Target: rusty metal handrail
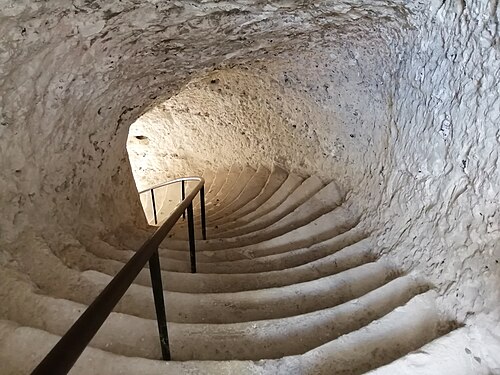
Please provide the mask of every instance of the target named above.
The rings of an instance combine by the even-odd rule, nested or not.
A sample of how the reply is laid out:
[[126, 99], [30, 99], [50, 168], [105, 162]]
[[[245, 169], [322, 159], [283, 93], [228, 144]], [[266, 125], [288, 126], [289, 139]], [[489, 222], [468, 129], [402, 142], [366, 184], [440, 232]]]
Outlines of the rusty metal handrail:
[[[193, 201], [199, 191], [202, 202], [202, 213], [204, 217], [204, 179], [200, 177], [190, 177], [186, 179], [199, 181], [192, 191], [180, 202], [168, 217], [125, 265], [88, 307], [34, 370], [31, 375], [62, 374], [67, 374], [73, 366], [99, 329], [140, 272], [148, 262], [152, 282], [152, 286], [159, 331], [162, 354], [164, 360], [170, 360], [170, 354], [166, 317], [161, 276], [158, 248], [183, 213], [187, 210], [188, 214], [190, 244], [194, 244], [194, 234]], [[193, 273], [193, 261], [196, 266], [194, 248], [190, 246], [191, 260], [191, 269]], [[177, 179], [169, 183], [175, 183], [184, 179]], [[156, 186], [145, 191], [157, 188]]]

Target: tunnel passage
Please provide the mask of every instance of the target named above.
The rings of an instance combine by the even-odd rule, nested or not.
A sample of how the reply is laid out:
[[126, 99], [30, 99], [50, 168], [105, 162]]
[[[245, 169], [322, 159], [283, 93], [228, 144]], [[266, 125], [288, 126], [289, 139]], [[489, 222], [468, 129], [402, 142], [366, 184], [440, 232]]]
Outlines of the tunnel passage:
[[[139, 191], [151, 186], [176, 177], [202, 173], [206, 170], [229, 169], [233, 164], [271, 167], [276, 164], [289, 171], [303, 175], [318, 174], [326, 180], [333, 176], [343, 175], [346, 184], [352, 184], [352, 177], [363, 178], [363, 172], [358, 169], [359, 159], [370, 157], [375, 161], [384, 127], [388, 110], [383, 93], [374, 86], [383, 78], [367, 68], [377, 64], [378, 56], [358, 56], [363, 52], [346, 43], [334, 54], [350, 61], [357, 61], [358, 69], [348, 72], [328, 54], [297, 56], [294, 60], [257, 63], [212, 72], [188, 82], [177, 94], [148, 111], [130, 126], [127, 148], [133, 174]], [[149, 204], [150, 199], [143, 199], [143, 205]], [[174, 189], [173, 202], [178, 200]], [[378, 124], [368, 128], [366, 124]], [[306, 71], [303, 66], [312, 66]]]
[[[35, 2], [6, 0], [0, 8], [0, 188], [1, 224], [2, 266], [14, 264], [9, 254], [26, 249], [64, 248], [74, 240], [98, 236], [113, 242], [122, 237], [138, 243], [146, 227], [126, 146], [129, 126], [141, 116], [165, 109], [180, 124], [175, 130], [228, 129], [228, 138], [244, 149], [237, 152], [213, 138], [204, 155], [197, 155], [188, 144], [167, 149], [169, 168], [147, 166], [144, 183], [166, 177], [157, 174], [199, 173], [205, 162], [217, 167], [236, 159], [248, 164], [274, 162], [300, 174], [317, 174], [322, 178], [335, 179], [346, 192], [346, 198], [363, 214], [361, 225], [374, 236], [377, 253], [407, 270], [419, 271], [438, 288], [440, 306], [448, 315], [478, 331], [469, 335], [487, 343], [484, 354], [471, 356], [494, 368], [495, 355], [488, 354], [488, 331], [498, 333], [499, 233], [498, 209], [500, 177], [498, 169], [499, 123], [499, 8], [496, 1], [350, 1], [346, 2], [260, 1], [213, 2], [111, 1]], [[155, 136], [140, 132], [135, 140], [154, 149]], [[470, 353], [482, 351], [466, 346]]]
[[[167, 177], [171, 178], [188, 173], [200, 173], [207, 168], [229, 167], [233, 163], [270, 166], [275, 163], [297, 173], [317, 173], [324, 176], [338, 175], [341, 171], [350, 176], [355, 175], [354, 171], [345, 172], [347, 164], [355, 164], [355, 158], [367, 157], [370, 153], [374, 159], [387, 121], [388, 103], [381, 90], [376, 90], [376, 85], [383, 78], [367, 67], [381, 63], [374, 55], [356, 59], [359, 69], [348, 71], [327, 55], [315, 56], [297, 56], [294, 61], [265, 62], [215, 71], [189, 82], [174, 96], [151, 109], [134, 122], [130, 127], [127, 148], [135, 179], [140, 189]], [[344, 44], [335, 55], [338, 59], [340, 54], [348, 61], [354, 61], [355, 46]], [[314, 66], [309, 71], [303, 66]]]

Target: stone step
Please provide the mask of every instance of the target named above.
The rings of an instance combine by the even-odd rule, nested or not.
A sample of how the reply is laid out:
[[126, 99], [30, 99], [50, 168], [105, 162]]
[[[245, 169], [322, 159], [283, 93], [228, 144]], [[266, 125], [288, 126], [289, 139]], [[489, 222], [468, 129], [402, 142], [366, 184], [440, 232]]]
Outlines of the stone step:
[[[215, 172], [210, 169], [207, 169], [203, 172], [202, 177], [204, 178], [205, 182], [204, 189], [205, 187], [205, 192], [208, 192], [210, 189], [212, 183], [215, 176]], [[193, 202], [193, 207], [199, 207], [200, 203], [199, 204], [199, 199], [195, 199], [194, 204]]]
[[[184, 324], [172, 323], [168, 324], [173, 360], [211, 360], [279, 358], [288, 355], [301, 354], [345, 334], [358, 329], [405, 303], [415, 295], [427, 289], [421, 282], [411, 276], [403, 276], [355, 300], [330, 308], [288, 318], [229, 324]], [[45, 330], [45, 331], [62, 336], [87, 306], [70, 301], [37, 294], [25, 281], [16, 280], [7, 284], [17, 289], [11, 292], [8, 306], [2, 306], [0, 318], [13, 321], [21, 325]], [[90, 346], [119, 354], [129, 356], [157, 359], [161, 357], [156, 321], [118, 313], [112, 313], [92, 341]], [[3, 276], [2, 281], [8, 281]]]
[[[203, 252], [214, 251], [213, 257], [217, 257], [217, 254], [228, 254], [230, 249], [233, 254], [240, 253], [245, 253], [247, 258], [260, 256], [274, 254], [312, 245], [337, 235], [356, 226], [359, 220], [345, 207], [341, 206], [329, 212], [306, 224], [294, 229], [295, 224], [291, 225], [290, 231], [283, 233], [284, 231], [280, 229], [277, 236], [267, 239], [272, 235], [265, 232], [263, 236], [255, 235], [253, 243], [249, 244], [248, 240], [245, 240], [240, 243], [236, 241], [224, 240], [206, 241], [200, 240], [196, 242], [196, 249]], [[161, 244], [160, 254], [163, 254], [163, 249], [176, 250], [189, 250], [189, 242], [181, 240], [167, 239]]]
[[[200, 272], [219, 273], [223, 274], [228, 273], [252, 273], [279, 270], [297, 266], [330, 255], [347, 246], [351, 248], [356, 247], [364, 247], [367, 243], [355, 243], [365, 237], [364, 233], [360, 230], [352, 230], [341, 234], [331, 239], [315, 244], [311, 246], [277, 254], [259, 257], [247, 257], [247, 259], [222, 262], [208, 263], [198, 263], [198, 268]], [[173, 264], [171, 259], [164, 262], [169, 267], [180, 266], [180, 263]], [[186, 261], [183, 266], [186, 267]]]
[[[151, 375], [180, 374], [228, 375], [233, 374], [262, 374], [262, 366], [252, 361], [164, 361], [135, 357], [130, 357], [114, 354], [103, 350], [87, 347], [71, 371], [71, 375], [105, 374], [110, 375], [146, 374]], [[10, 321], [0, 321], [0, 363], [2, 363], [2, 375], [17, 375], [30, 373], [61, 337], [35, 328], [20, 326]], [[274, 372], [265, 372], [269, 374]]]
[[[205, 199], [207, 223], [209, 222], [208, 218], [211, 212], [218, 212], [223, 201], [235, 199], [241, 192], [249, 182], [255, 176], [256, 170], [249, 166], [245, 166], [240, 172], [237, 178], [238, 184], [228, 183], [226, 179], [223, 184], [218, 190], [215, 196], [206, 196]], [[176, 224], [167, 237], [174, 238], [187, 238], [187, 220], [180, 219]], [[198, 210], [194, 211], [195, 221], [195, 228], [197, 228], [199, 233], [201, 229], [201, 212]], [[195, 200], [199, 201], [198, 196]]]
[[[165, 290], [189, 293], [209, 293], [232, 292], [270, 288], [308, 281], [337, 273], [375, 260], [375, 256], [371, 252], [369, 242], [365, 240], [335, 253], [299, 266], [280, 270], [256, 273], [223, 274], [217, 273], [189, 273], [189, 259], [185, 260], [186, 272], [176, 272], [162, 271], [163, 286]], [[81, 271], [95, 270], [113, 277], [126, 263], [106, 258], [100, 258], [90, 253], [81, 254], [81, 250], [71, 255], [67, 250], [60, 259], [69, 267]], [[136, 285], [151, 286], [149, 270], [144, 268], [134, 281]], [[167, 263], [171, 261], [162, 259], [161, 263]]]
[[[342, 198], [336, 184], [332, 182], [323, 188], [306, 202], [279, 220], [268, 226], [263, 228], [257, 233], [250, 233], [222, 239], [221, 238], [205, 241], [201, 243], [203, 249], [217, 248], [221, 249], [234, 247], [234, 245], [243, 246], [269, 239], [284, 234], [302, 226], [333, 210], [339, 206], [342, 201]], [[171, 240], [166, 240], [167, 247]]]
[[[360, 328], [381, 317], [407, 302], [416, 295], [427, 290], [428, 286], [424, 285], [418, 280], [408, 276], [404, 276], [393, 281], [356, 299], [337, 306], [309, 313], [286, 318], [229, 324], [188, 325], [190, 324], [171, 325], [173, 334], [177, 333], [185, 338], [177, 360], [228, 360], [235, 359], [244, 360], [277, 359], [287, 356], [302, 354]], [[172, 344], [173, 348], [181, 343]]]
[[224, 231], [230, 230], [242, 225], [247, 224], [259, 217], [262, 216], [278, 207], [288, 196], [292, 194], [294, 190], [300, 186], [304, 180], [302, 177], [294, 174], [289, 174], [287, 178], [274, 194], [265, 202], [253, 211], [241, 217], [227, 223], [219, 224], [217, 228], [212, 228], [212, 233], [218, 236], [224, 237]]
[[[274, 167], [264, 187], [259, 195], [254, 199], [250, 201], [240, 209], [228, 215], [228, 219], [233, 219], [235, 220], [240, 217], [247, 213], [255, 211], [255, 210], [272, 197], [284, 182], [288, 176], [285, 171], [278, 167]], [[175, 238], [184, 239], [188, 239], [187, 230], [180, 230], [175, 232]], [[186, 223], [184, 221], [179, 227], [186, 227]], [[195, 222], [200, 223], [200, 219]], [[224, 205], [223, 201], [221, 204]]]
[[397, 308], [383, 317], [358, 330], [342, 336], [337, 339], [316, 348], [300, 356], [297, 373], [312, 374], [363, 374], [371, 370], [389, 363], [412, 351], [416, 350], [442, 334], [443, 326], [447, 326], [448, 322], [441, 317], [435, 303], [437, 295], [433, 290], [415, 297], [405, 305]]
[[284, 170], [276, 166], [274, 166], [261, 192], [252, 200], [239, 209], [235, 211], [228, 216], [229, 219], [236, 219], [241, 217], [255, 210], [268, 200], [279, 188], [285, 181], [288, 177], [288, 173]]
[[243, 167], [239, 174], [235, 176], [233, 181], [228, 181], [228, 184], [224, 187], [222, 195], [221, 193], [214, 202], [210, 202], [210, 205], [207, 211], [207, 215], [208, 215], [219, 210], [221, 206], [226, 204], [236, 198], [240, 194], [244, 187], [253, 177], [256, 172], [255, 168], [248, 166]]
[[500, 373], [500, 346], [498, 340], [492, 337], [490, 333], [471, 327], [462, 327], [432, 341], [421, 348], [406, 355], [385, 366], [369, 372], [370, 375], [438, 375], [442, 374], [465, 375], [490, 375]]
[[225, 220], [227, 215], [237, 210], [258, 196], [264, 187], [270, 175], [270, 171], [266, 168], [262, 166], [259, 166], [256, 172], [244, 187], [240, 194], [231, 202], [225, 204], [221, 204], [216, 213], [210, 213], [207, 217], [208, 220], [215, 225], [218, 221]]
[[[228, 256], [236, 260], [220, 262], [214, 262], [213, 252], [197, 251], [197, 273], [204, 273], [226, 274], [235, 273], [251, 273], [273, 271], [299, 266], [327, 256], [345, 247], [364, 249], [369, 247], [369, 241], [363, 231], [354, 228], [328, 240], [315, 244], [310, 247], [277, 254], [259, 257], [249, 258], [247, 254], [228, 251]], [[162, 250], [161, 263], [162, 270], [180, 273], [190, 272], [190, 260], [188, 251]], [[134, 251], [119, 250], [108, 245], [93, 241], [93, 245], [87, 247], [88, 251], [102, 259], [118, 260], [123, 263], [127, 262], [133, 255]]]
[[[257, 231], [271, 225], [293, 211], [312, 197], [325, 186], [323, 183], [317, 176], [312, 176], [307, 179], [298, 187], [277, 207], [273, 210], [251, 222], [236, 229], [224, 232], [224, 237], [232, 237]], [[212, 226], [216, 229], [211, 222], [207, 222], [208, 227], [207, 230], [210, 236], [217, 236], [217, 232], [212, 233]]]
[[[230, 323], [279, 318], [301, 314], [331, 307], [364, 294], [382, 285], [398, 275], [387, 263], [379, 262], [369, 263], [326, 277], [296, 284], [273, 288], [232, 293], [198, 294], [171, 292], [164, 292], [169, 321], [183, 323]], [[154, 308], [150, 288], [133, 284], [125, 295], [121, 305], [116, 311], [150, 319], [154, 319]], [[110, 276], [94, 271], [87, 271], [82, 273], [88, 284], [94, 284], [94, 295], [112, 280]], [[62, 297], [75, 301], [82, 296], [79, 294]]]
[[206, 202], [207, 210], [209, 210], [213, 204], [213, 202], [220, 201], [227, 193], [229, 191], [236, 185], [237, 185], [238, 177], [243, 172], [243, 168], [237, 164], [233, 164], [229, 169], [226, 174], [225, 179], [223, 185], [216, 195], [212, 196], [209, 201]]
[[[326, 277], [296, 284], [261, 290], [230, 293], [204, 294], [193, 294], [173, 292], [165, 292], [169, 321], [186, 322], [224, 323], [282, 317], [298, 314], [332, 306], [342, 302], [342, 298], [353, 298], [352, 293], [366, 293], [367, 288], [375, 288], [394, 276], [392, 270], [384, 263], [367, 263], [367, 264]], [[39, 272], [39, 261], [34, 261], [20, 254], [16, 259], [19, 263], [20, 271], [28, 275], [44, 294], [89, 305], [112, 278], [108, 275], [94, 271], [79, 272], [67, 267], [50, 251], [46, 251], [43, 267], [55, 271], [49, 275]], [[150, 319], [154, 319], [154, 308], [152, 300], [151, 288], [133, 284], [116, 307], [115, 311]], [[36, 258], [40, 258], [40, 254], [34, 254]], [[200, 310], [200, 303], [204, 308]]]
[[205, 192], [206, 194], [207, 201], [209, 201], [214, 197], [215, 197], [226, 181], [227, 171], [224, 167], [219, 167], [215, 173], [215, 176], [211, 185], [209, 189]]
[[[134, 374], [138, 373], [159, 374], [170, 373], [189, 374], [231, 374], [235, 373], [252, 374], [328, 374], [336, 373], [351, 374], [361, 374], [387, 364], [404, 355], [421, 347], [439, 336], [441, 327], [445, 323], [439, 315], [435, 306], [436, 294], [431, 291], [415, 297], [402, 306], [361, 328], [330, 341], [303, 354], [287, 356], [277, 359], [269, 359], [257, 361], [241, 360], [211, 361], [172, 361], [168, 362], [134, 357], [128, 357], [89, 347], [84, 352], [72, 370], [72, 374], [104, 373], [109, 374]], [[21, 326], [3, 319], [0, 323], [0, 357], [3, 373], [8, 374], [29, 373], [57, 341], [59, 337], [42, 330]], [[348, 317], [345, 319], [351, 324], [364, 324]], [[289, 329], [300, 329], [300, 325], [288, 325]], [[354, 308], [360, 307], [354, 304]]]

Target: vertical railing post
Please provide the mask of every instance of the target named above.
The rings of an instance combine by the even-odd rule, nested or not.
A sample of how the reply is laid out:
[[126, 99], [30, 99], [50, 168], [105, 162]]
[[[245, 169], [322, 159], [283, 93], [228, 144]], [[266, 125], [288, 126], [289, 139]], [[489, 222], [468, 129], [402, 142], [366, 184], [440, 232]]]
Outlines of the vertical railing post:
[[157, 225], [158, 224], [156, 208], [155, 202], [155, 198], [153, 189], [149, 190], [151, 191], [152, 204], [153, 208], [154, 220], [155, 225]]
[[[185, 197], [185, 182], [183, 179], [181, 182], [181, 202], [184, 201]], [[183, 213], [183, 219], [185, 219], [185, 210]]]
[[206, 226], [205, 207], [205, 196], [204, 185], [203, 185], [200, 190], [200, 206], [201, 216], [202, 236], [203, 240], [207, 240], [206, 233]]
[[188, 227], [189, 245], [190, 253], [191, 269], [191, 273], [196, 273], [196, 265], [195, 244], [194, 221], [193, 206], [191, 201], [187, 209], [188, 221]]
[[164, 300], [160, 264], [158, 251], [158, 247], [149, 261], [149, 267], [151, 279], [154, 300], [157, 319], [158, 330], [159, 332], [162, 356], [163, 360], [167, 361], [171, 359], [168, 334]]

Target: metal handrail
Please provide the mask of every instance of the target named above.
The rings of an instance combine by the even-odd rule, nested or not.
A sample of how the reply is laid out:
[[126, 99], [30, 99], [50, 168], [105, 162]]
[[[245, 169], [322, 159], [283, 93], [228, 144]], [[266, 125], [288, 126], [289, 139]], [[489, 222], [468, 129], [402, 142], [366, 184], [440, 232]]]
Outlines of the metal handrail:
[[[200, 177], [193, 176], [191, 177], [187, 177], [179, 178], [161, 183], [153, 186], [149, 188], [139, 191], [139, 194], [150, 192], [152, 201], [152, 206], [155, 226], [158, 224], [158, 220], [154, 190], [163, 187], [177, 183], [181, 182], [181, 203], [185, 198], [185, 182], [192, 181], [199, 181]], [[206, 240], [206, 227], [205, 204], [205, 199], [204, 184], [200, 191], [200, 200], [201, 222], [202, 236], [203, 240]], [[181, 215], [185, 218], [185, 212]], [[191, 224], [194, 225], [194, 222]], [[190, 230], [188, 227], [188, 231]]]
[[148, 188], [138, 192], [141, 194], [150, 191], [151, 189], [155, 189], [184, 181], [198, 181], [203, 178], [202, 177], [194, 176], [189, 176], [191, 177], [186, 177], [178, 178], [164, 182], [154, 185]]
[[[185, 179], [199, 181], [192, 191], [180, 202], [168, 217], [125, 265], [62, 337], [34, 370], [31, 375], [60, 374], [67, 374], [135, 279], [148, 261], [149, 266], [158, 325], [163, 360], [170, 360], [170, 352], [160, 266], [158, 248], [183, 213], [187, 210], [189, 224], [189, 236], [191, 259], [191, 269], [193, 273], [193, 261], [195, 266], [194, 246], [191, 249], [191, 243], [194, 245], [194, 226], [192, 201], [199, 192], [202, 203], [202, 216], [204, 216], [204, 179], [200, 177], [189, 177]], [[181, 181], [184, 179], [178, 179], [165, 184]], [[159, 186], [155, 186], [145, 191], [153, 190]]]

